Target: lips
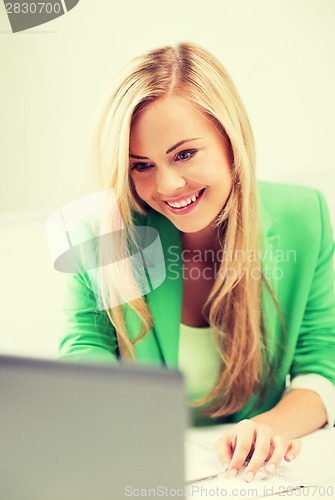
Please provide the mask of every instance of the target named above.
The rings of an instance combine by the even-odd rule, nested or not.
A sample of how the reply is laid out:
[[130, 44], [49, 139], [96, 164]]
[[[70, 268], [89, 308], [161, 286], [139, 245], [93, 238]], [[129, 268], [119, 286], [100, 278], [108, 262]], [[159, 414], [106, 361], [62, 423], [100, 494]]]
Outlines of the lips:
[[171, 212], [176, 215], [181, 215], [186, 214], [193, 210], [197, 206], [201, 199], [205, 190], [205, 187], [199, 191], [188, 197], [180, 198], [180, 202], [169, 202], [165, 201], [165, 203]]

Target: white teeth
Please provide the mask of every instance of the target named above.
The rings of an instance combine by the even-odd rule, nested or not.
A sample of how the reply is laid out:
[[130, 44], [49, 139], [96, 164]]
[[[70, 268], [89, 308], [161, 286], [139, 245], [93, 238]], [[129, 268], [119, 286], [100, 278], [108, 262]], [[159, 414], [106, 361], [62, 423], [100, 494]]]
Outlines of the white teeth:
[[167, 202], [168, 205], [174, 208], [179, 208], [184, 207], [188, 205], [192, 202], [196, 201], [200, 194], [200, 190], [196, 195], [194, 195], [190, 198], [188, 198], [179, 202]]

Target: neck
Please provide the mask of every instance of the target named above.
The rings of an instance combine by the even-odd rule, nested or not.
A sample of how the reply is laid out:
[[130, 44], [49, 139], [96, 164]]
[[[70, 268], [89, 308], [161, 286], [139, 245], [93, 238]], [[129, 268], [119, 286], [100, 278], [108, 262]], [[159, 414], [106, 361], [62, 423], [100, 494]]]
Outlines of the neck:
[[221, 248], [218, 237], [217, 229], [210, 227], [206, 227], [200, 231], [192, 233], [181, 233], [182, 243], [183, 250], [187, 250], [191, 252], [202, 252], [206, 250], [212, 250], [217, 253]]

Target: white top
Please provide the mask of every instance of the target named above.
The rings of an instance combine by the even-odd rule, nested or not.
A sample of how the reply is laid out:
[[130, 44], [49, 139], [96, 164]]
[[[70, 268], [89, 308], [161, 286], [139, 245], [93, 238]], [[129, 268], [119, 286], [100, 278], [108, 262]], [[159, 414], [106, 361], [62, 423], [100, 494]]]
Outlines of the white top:
[[[213, 339], [213, 333], [211, 327], [203, 328], [192, 327], [181, 323], [180, 328], [179, 359], [179, 367], [184, 376], [186, 391], [189, 400], [193, 402], [202, 398], [213, 388], [219, 373], [220, 361], [220, 357], [215, 347]], [[325, 408], [327, 415], [327, 423], [326, 428], [330, 428], [334, 426], [335, 420], [335, 387], [327, 378], [315, 373], [298, 375], [293, 379], [285, 390], [283, 396], [289, 392], [296, 389], [304, 389], [311, 390], [319, 395]]]
[[212, 328], [197, 328], [182, 324], [180, 326], [179, 355], [179, 367], [183, 374], [184, 378], [187, 397], [189, 401], [194, 402], [201, 399], [213, 389], [219, 374], [220, 366], [220, 357], [215, 347]]

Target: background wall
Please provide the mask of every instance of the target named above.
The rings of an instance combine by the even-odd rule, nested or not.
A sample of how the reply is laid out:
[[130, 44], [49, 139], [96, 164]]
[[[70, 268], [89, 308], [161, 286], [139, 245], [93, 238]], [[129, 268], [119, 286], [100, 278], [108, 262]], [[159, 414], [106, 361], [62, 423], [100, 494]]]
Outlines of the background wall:
[[185, 40], [197, 42], [213, 52], [230, 72], [249, 113], [256, 139], [258, 178], [310, 185], [322, 189], [327, 198], [335, 225], [334, 181], [335, 161], [334, 145], [335, 87], [335, 2], [331, 0], [212, 0], [203, 1], [191, 0], [161, 2], [150, 0], [119, 2], [108, 0], [80, 0], [77, 6], [67, 14], [51, 22], [26, 31], [12, 34], [3, 3], [0, 1], [0, 58], [1, 62], [0, 125], [0, 228], [2, 265], [0, 351], [55, 356], [61, 322], [62, 290], [63, 277], [52, 269], [45, 237], [45, 220], [48, 214], [81, 195], [95, 190], [92, 181], [89, 150], [96, 119], [114, 76], [130, 58], [148, 49]]
[[314, 176], [327, 182], [334, 172], [335, 160], [334, 149], [330, 146], [334, 141], [335, 89], [335, 2], [331, 0], [215, 0], [199, 1], [191, 0], [160, 2], [149, 0], [123, 2], [107, 0], [80, 0], [77, 6], [67, 14], [47, 24], [16, 34], [11, 34], [3, 3], [0, 3], [1, 117], [0, 153], [1, 159], [0, 212], [55, 207], [73, 199], [88, 164], [88, 150], [95, 117], [114, 75], [132, 57], [149, 48], [184, 40], [196, 41], [213, 52], [223, 63], [231, 74], [247, 107], [255, 134], [258, 159], [258, 177], [270, 179], [306, 179]]

